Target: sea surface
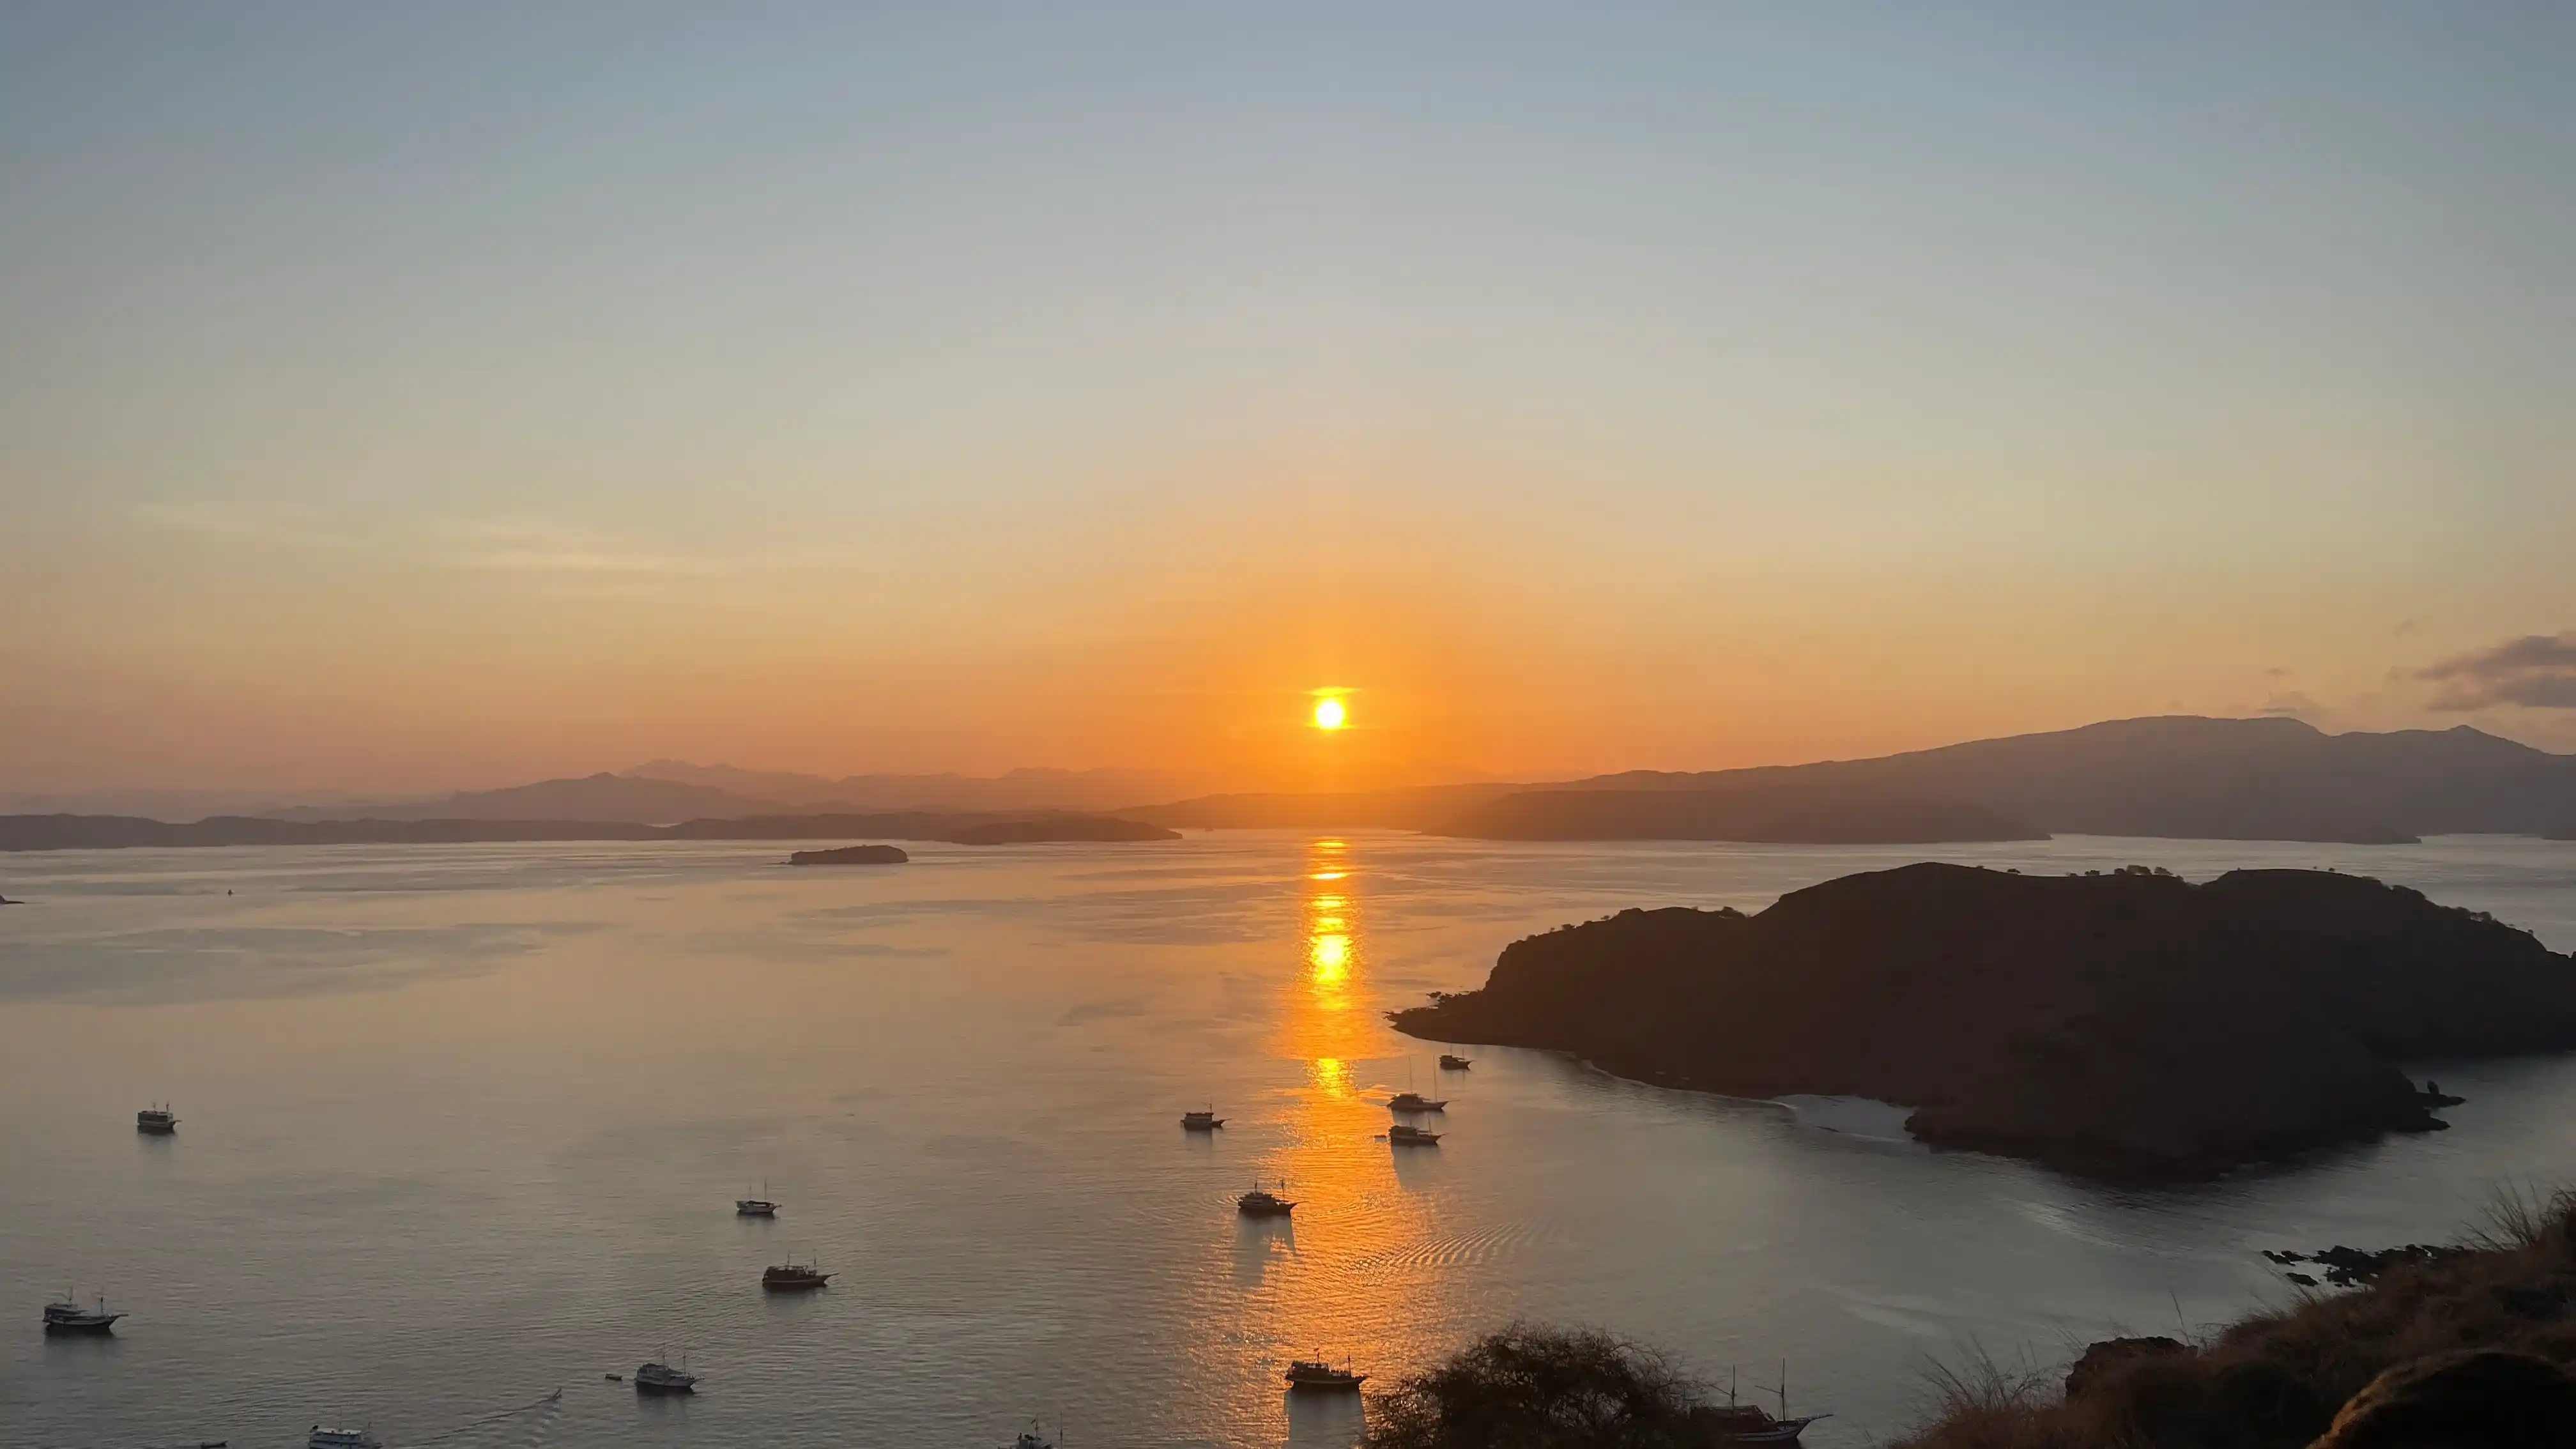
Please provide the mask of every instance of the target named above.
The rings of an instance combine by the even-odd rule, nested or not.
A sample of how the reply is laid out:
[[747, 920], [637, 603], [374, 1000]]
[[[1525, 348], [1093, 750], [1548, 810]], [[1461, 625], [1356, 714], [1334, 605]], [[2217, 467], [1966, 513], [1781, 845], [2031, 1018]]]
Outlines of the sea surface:
[[[1278, 1377], [1292, 1355], [1345, 1359], [1383, 1382], [1513, 1319], [1594, 1324], [1656, 1344], [1715, 1384], [1832, 1415], [1807, 1436], [1820, 1449], [1887, 1442], [1924, 1413], [1933, 1364], [2044, 1368], [2110, 1333], [2195, 1331], [2294, 1295], [2258, 1249], [2447, 1239], [2476, 1228], [2492, 1193], [2576, 1179], [2576, 1061], [2426, 1066], [2467, 1101], [2446, 1133], [2399, 1138], [2182, 1190], [2107, 1188], [2020, 1163], [1839, 1130], [1876, 1117], [1649, 1089], [1542, 1052], [1472, 1049], [1472, 1071], [1444, 1074], [1381, 1013], [1476, 983], [1513, 938], [1636, 904], [1762, 905], [1806, 883], [1925, 857], [1924, 849], [1482, 844], [1387, 834], [1221, 833], [1150, 846], [920, 847], [901, 868], [784, 869], [784, 846], [673, 843], [128, 851], [1, 856], [0, 982], [0, 1446], [296, 1446], [315, 1421], [371, 1424], [390, 1446], [999, 1446], [1036, 1418], [1065, 1446], [1351, 1445], [1362, 1428], [1359, 1402], [1290, 1400]], [[2330, 866], [2402, 882], [2576, 946], [2576, 845], [2471, 837], [2387, 849], [2071, 838], [1928, 853], [2043, 872], [2155, 863], [2199, 879], [2238, 865]], [[47, 1339], [38, 1308], [69, 1286], [131, 1314], [110, 1340]], [[1452, 1100], [1438, 1148], [1391, 1149], [1384, 1097], [1409, 1086]], [[662, 1354], [704, 1376], [694, 1399], [649, 1399], [608, 1378]], [[760, 1269], [793, 1256], [837, 1274], [821, 1294], [764, 1295]], [[1291, 1223], [1242, 1221], [1232, 1197], [1284, 1177]], [[176, 1104], [175, 1138], [138, 1137], [132, 1113], [156, 1099]], [[775, 1222], [736, 1218], [731, 1200], [763, 1188], [786, 1206]], [[1213, 1136], [1184, 1134], [1178, 1114], [1211, 1103], [1228, 1124]]]

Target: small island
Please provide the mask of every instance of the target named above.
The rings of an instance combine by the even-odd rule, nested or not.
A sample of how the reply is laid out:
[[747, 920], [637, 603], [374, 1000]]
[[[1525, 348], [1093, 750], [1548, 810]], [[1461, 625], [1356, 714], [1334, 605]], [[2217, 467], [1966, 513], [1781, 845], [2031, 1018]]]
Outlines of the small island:
[[862, 844], [837, 848], [793, 852], [787, 863], [793, 866], [859, 865], [885, 865], [907, 863], [909, 855], [897, 846], [879, 844]]
[[2576, 964], [2524, 931], [2365, 877], [2297, 870], [2241, 870], [2200, 885], [2147, 867], [2053, 878], [1938, 863], [1841, 878], [1785, 896], [1765, 911], [1635, 910], [1518, 941], [1503, 951], [1485, 986], [1391, 1015], [1398, 1029], [1422, 1039], [1563, 1049], [1635, 1080], [1748, 1097], [1808, 1094], [1867, 1097], [1912, 1108], [1905, 1127], [1918, 1139], [2112, 1176], [2194, 1176], [2384, 1132], [2438, 1129], [2444, 1097], [2411, 1081], [2399, 1063], [2576, 1048]]

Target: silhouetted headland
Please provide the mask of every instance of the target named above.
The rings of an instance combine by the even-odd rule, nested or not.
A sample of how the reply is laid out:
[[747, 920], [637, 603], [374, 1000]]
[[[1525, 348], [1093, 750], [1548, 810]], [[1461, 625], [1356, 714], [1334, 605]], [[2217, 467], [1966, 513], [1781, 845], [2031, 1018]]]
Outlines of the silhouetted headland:
[[2401, 1060], [2560, 1050], [2576, 1045], [2576, 964], [2525, 932], [2364, 877], [2309, 871], [2236, 871], [2202, 885], [2142, 868], [2052, 878], [1934, 863], [1841, 878], [1787, 895], [1765, 911], [1638, 910], [1520, 940], [1504, 950], [1483, 988], [1392, 1015], [1398, 1029], [1424, 1039], [1562, 1049], [1641, 1081], [1761, 1098], [1792, 1094], [1859, 1095], [1914, 1108], [1906, 1126], [1917, 1138], [2113, 1175], [2200, 1175], [2321, 1145], [2439, 1127], [2434, 1098], [2399, 1070]]
[[862, 844], [838, 848], [793, 852], [787, 862], [792, 866], [872, 865], [901, 864], [909, 861], [909, 855], [898, 847], [880, 844]]

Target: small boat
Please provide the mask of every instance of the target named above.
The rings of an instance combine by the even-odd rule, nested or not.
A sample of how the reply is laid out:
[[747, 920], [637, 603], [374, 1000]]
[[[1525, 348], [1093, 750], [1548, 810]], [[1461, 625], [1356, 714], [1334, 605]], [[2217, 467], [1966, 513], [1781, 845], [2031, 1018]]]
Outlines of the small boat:
[[1211, 1106], [1209, 1110], [1184, 1112], [1180, 1123], [1188, 1131], [1210, 1131], [1224, 1127], [1225, 1119], [1215, 1115]]
[[1691, 1411], [1692, 1422], [1707, 1429], [1713, 1443], [1720, 1445], [1796, 1445], [1805, 1428], [1830, 1414], [1822, 1414], [1793, 1418], [1789, 1416], [1785, 1389], [1786, 1367], [1783, 1363], [1782, 1381], [1778, 1389], [1781, 1414], [1776, 1417], [1755, 1405], [1737, 1402], [1731, 1378], [1729, 1400], [1724, 1406], [1704, 1406]]
[[103, 1297], [98, 1299], [95, 1308], [84, 1308], [67, 1289], [64, 1299], [44, 1305], [43, 1322], [46, 1333], [103, 1335], [111, 1333], [115, 1322], [127, 1315], [105, 1311]]
[[1368, 1376], [1319, 1360], [1294, 1360], [1284, 1376], [1292, 1390], [1357, 1390]]
[[1452, 1054], [1442, 1054], [1438, 1059], [1438, 1065], [1441, 1070], [1464, 1071], [1472, 1068], [1472, 1060]]
[[178, 1121], [166, 1103], [138, 1111], [136, 1121], [136, 1131], [149, 1135], [174, 1135]]
[[315, 1424], [310, 1428], [307, 1449], [383, 1449], [382, 1441], [365, 1428], [332, 1427]]
[[1043, 1436], [1039, 1422], [1032, 1420], [1029, 1429], [1018, 1434], [1009, 1449], [1055, 1449], [1054, 1443]]
[[1392, 1145], [1436, 1146], [1441, 1139], [1442, 1134], [1400, 1123], [1390, 1126], [1386, 1138]]
[[812, 1265], [801, 1265], [791, 1262], [784, 1265], [772, 1265], [765, 1269], [762, 1278], [762, 1288], [771, 1291], [801, 1291], [825, 1287], [833, 1274], [822, 1272]]
[[692, 1394], [698, 1377], [682, 1368], [677, 1368], [658, 1361], [641, 1364], [632, 1376], [637, 1393], [662, 1394]]
[[[1257, 1179], [1255, 1186], [1237, 1199], [1239, 1211], [1246, 1216], [1261, 1217], [1284, 1217], [1289, 1215], [1297, 1205], [1294, 1201], [1286, 1200], [1261, 1186]], [[1284, 1189], [1284, 1178], [1279, 1185]]]
[[762, 1187], [762, 1196], [735, 1200], [736, 1211], [739, 1216], [775, 1217], [781, 1204], [766, 1197], [767, 1184], [764, 1180]]
[[1716, 1445], [1792, 1445], [1797, 1443], [1805, 1428], [1825, 1415], [1788, 1419], [1779, 1419], [1753, 1405], [1734, 1405], [1721, 1408], [1703, 1408], [1698, 1415], [1706, 1420]]
[[1388, 1104], [1390, 1110], [1401, 1113], [1443, 1112], [1448, 1104], [1445, 1099], [1427, 1099], [1412, 1091], [1406, 1091], [1391, 1098]]

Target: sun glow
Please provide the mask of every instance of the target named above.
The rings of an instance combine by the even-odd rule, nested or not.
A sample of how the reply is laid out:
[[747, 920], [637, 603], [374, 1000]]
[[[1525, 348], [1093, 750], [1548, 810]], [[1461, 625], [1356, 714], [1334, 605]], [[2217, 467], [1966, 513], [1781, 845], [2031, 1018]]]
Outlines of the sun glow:
[[1327, 731], [1339, 730], [1346, 725], [1347, 713], [1344, 703], [1338, 698], [1327, 696], [1316, 701], [1311, 717], [1316, 728]]

